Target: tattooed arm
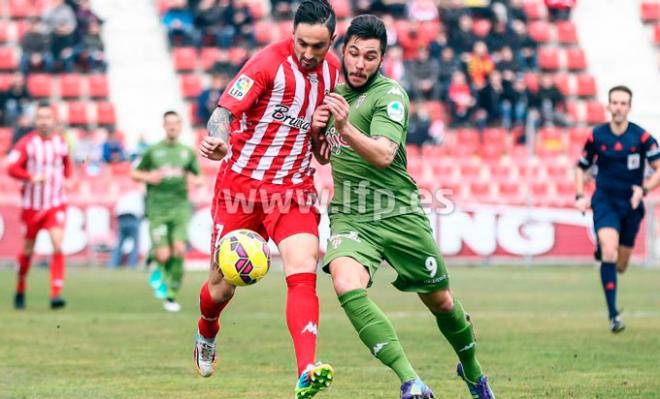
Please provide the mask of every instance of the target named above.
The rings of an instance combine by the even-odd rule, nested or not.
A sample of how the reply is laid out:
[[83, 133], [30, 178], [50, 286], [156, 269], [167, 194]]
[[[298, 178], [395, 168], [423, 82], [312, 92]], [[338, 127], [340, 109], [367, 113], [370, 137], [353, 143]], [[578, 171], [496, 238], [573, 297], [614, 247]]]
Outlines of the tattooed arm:
[[233, 119], [231, 112], [224, 108], [218, 107], [213, 112], [207, 124], [208, 136], [204, 138], [200, 144], [199, 152], [202, 157], [212, 160], [222, 160], [227, 153], [228, 149], [227, 144], [231, 128], [231, 123]]
[[364, 134], [348, 122], [341, 133], [343, 138], [351, 147], [357, 153], [368, 162], [380, 169], [384, 169], [390, 166], [394, 159], [400, 145], [386, 137], [380, 136], [371, 137]]

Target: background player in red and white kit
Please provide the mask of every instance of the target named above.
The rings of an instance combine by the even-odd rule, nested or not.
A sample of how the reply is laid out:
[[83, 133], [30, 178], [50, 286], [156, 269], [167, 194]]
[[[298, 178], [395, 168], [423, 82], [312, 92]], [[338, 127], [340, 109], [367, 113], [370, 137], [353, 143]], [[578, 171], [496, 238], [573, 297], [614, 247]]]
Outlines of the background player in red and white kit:
[[[315, 364], [315, 356], [319, 314], [319, 306], [316, 291], [316, 272], [318, 257], [318, 213], [310, 203], [315, 197], [311, 164], [312, 144], [309, 129], [314, 110], [321, 104], [325, 95], [333, 90], [339, 77], [340, 65], [336, 56], [328, 53], [333, 40], [336, 20], [332, 8], [326, 0], [303, 1], [295, 13], [293, 37], [269, 46], [252, 57], [229, 85], [208, 123], [209, 134], [200, 145], [200, 155], [216, 161], [225, 158], [217, 179], [212, 211], [215, 226], [212, 244], [224, 235], [236, 229], [250, 229], [274, 240], [281, 254], [288, 288], [286, 310], [287, 324], [294, 343], [299, 379], [295, 391], [296, 398], [310, 398], [327, 385], [332, 377], [332, 368], [326, 364]], [[215, 371], [215, 338], [219, 329], [219, 316], [234, 294], [236, 288], [228, 284], [216, 268], [211, 266], [209, 280], [201, 287], [198, 332], [194, 358], [199, 374], [209, 376]], [[248, 207], [232, 207], [239, 198], [247, 199]]]
[[37, 234], [42, 229], [48, 230], [53, 249], [52, 260], [50, 264], [50, 283], [51, 287], [50, 306], [54, 309], [65, 307], [65, 301], [60, 295], [63, 285], [65, 266], [62, 245], [66, 215], [67, 199], [65, 193], [65, 182], [71, 175], [71, 166], [67, 143], [61, 134], [57, 133], [53, 109], [48, 103], [40, 103], [36, 110], [35, 125], [36, 129], [19, 140], [10, 154], [8, 171], [11, 176], [22, 181], [22, 220], [24, 231], [24, 246], [19, 258], [18, 279], [14, 304], [16, 309], [23, 309], [25, 305], [26, 276], [29, 270]]

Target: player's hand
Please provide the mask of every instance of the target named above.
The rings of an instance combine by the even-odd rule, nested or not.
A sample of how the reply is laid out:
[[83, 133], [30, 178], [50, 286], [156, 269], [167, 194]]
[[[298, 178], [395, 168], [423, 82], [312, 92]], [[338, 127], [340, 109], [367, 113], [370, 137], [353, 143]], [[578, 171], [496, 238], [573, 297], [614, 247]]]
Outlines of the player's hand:
[[585, 214], [589, 207], [589, 202], [587, 198], [585, 197], [581, 197], [575, 201], [575, 205], [576, 209], [580, 211], [583, 215]]
[[633, 193], [631, 197], [630, 201], [632, 208], [633, 209], [637, 209], [642, 201], [644, 194], [642, 187], [641, 187], [637, 185], [633, 185], [632, 188]]
[[226, 155], [228, 151], [228, 147], [226, 143], [221, 138], [206, 136], [200, 144], [199, 152], [202, 157], [206, 158], [211, 160], [218, 161], [222, 160]]
[[334, 117], [334, 125], [335, 129], [341, 133], [343, 133], [344, 129], [348, 123], [348, 118], [350, 109], [350, 105], [348, 103], [341, 95], [334, 93], [329, 93], [324, 99], [324, 104], [328, 106], [328, 108]]
[[320, 137], [327, 126], [330, 116], [330, 111], [328, 105], [322, 105], [317, 108], [313, 114], [312, 119], [311, 130], [310, 132], [314, 138]]
[[152, 185], [156, 185], [160, 184], [163, 178], [162, 174], [157, 171], [153, 171], [146, 175], [146, 179], [145, 179], [147, 183]]

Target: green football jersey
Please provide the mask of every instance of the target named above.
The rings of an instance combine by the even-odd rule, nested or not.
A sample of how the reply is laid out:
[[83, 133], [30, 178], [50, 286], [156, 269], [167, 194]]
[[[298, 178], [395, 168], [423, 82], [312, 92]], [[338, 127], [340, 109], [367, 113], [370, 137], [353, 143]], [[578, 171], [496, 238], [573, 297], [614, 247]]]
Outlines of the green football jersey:
[[170, 213], [179, 207], [184, 206], [189, 207], [187, 181], [187, 173], [200, 175], [200, 167], [193, 149], [180, 143], [169, 143], [165, 139], [147, 149], [138, 165], [136, 170], [147, 171], [159, 171], [163, 177], [158, 185], [147, 184], [147, 211], [149, 215]]
[[419, 202], [419, 194], [416, 184], [408, 173], [405, 147], [409, 113], [409, 98], [404, 89], [396, 82], [379, 74], [365, 90], [355, 91], [345, 84], [338, 85], [334, 91], [343, 96], [350, 105], [349, 122], [365, 135], [373, 137], [382, 136], [400, 145], [391, 165], [384, 169], [379, 169], [365, 160], [344, 141], [334, 127], [334, 118], [330, 121], [325, 133], [331, 149], [330, 158], [334, 183], [334, 194], [329, 211], [330, 216], [345, 214], [357, 219], [365, 221], [411, 213], [422, 212]]

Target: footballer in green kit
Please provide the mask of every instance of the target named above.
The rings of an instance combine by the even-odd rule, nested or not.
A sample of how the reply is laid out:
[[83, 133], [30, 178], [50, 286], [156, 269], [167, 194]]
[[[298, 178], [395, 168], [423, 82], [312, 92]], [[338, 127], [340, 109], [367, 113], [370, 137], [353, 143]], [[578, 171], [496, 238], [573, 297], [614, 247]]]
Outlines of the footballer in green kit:
[[372, 14], [354, 18], [346, 34], [342, 62], [345, 84], [339, 86], [325, 98], [324, 103], [313, 115], [312, 136], [322, 144], [314, 154], [321, 163], [331, 162], [334, 182], [334, 195], [329, 207], [331, 232], [324, 261], [324, 270], [332, 275], [334, 287], [343, 308], [362, 341], [376, 358], [395, 372], [401, 381], [401, 399], [426, 399], [434, 397], [432, 391], [421, 379], [409, 362], [389, 319], [367, 295], [367, 289], [382, 261], [387, 261], [399, 275], [393, 284], [398, 290], [417, 293], [436, 319], [438, 328], [453, 347], [459, 359], [458, 374], [465, 381], [473, 399], [495, 398], [476, 356], [476, 343], [469, 317], [451, 291], [447, 271], [427, 218], [419, 203], [419, 194], [416, 184], [407, 172], [405, 146], [408, 123], [409, 101], [407, 93], [398, 83], [379, 73], [386, 47], [387, 39], [384, 23]]
[[132, 175], [134, 179], [147, 184], [146, 212], [149, 222], [149, 228], [154, 256], [162, 279], [162, 284], [152, 284], [156, 290], [156, 296], [164, 296], [164, 306], [166, 310], [175, 312], [180, 310], [180, 306], [176, 301], [176, 294], [180, 288], [183, 276], [183, 266], [187, 240], [187, 230], [192, 212], [192, 205], [188, 198], [188, 174], [197, 175], [196, 182], [201, 185], [199, 164], [194, 151], [191, 147], [181, 144], [178, 140], [182, 128], [180, 115], [172, 111], [168, 111], [163, 116], [166, 139], [148, 148], [143, 155]]

